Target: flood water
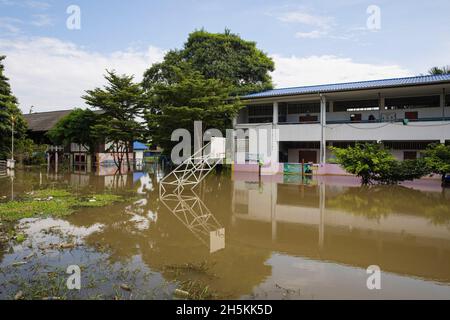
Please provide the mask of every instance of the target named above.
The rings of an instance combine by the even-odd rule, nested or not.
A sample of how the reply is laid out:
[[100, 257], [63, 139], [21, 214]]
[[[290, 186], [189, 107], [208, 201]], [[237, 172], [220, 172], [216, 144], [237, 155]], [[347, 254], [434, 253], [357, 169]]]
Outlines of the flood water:
[[[12, 299], [20, 289], [27, 298], [63, 297], [70, 299], [100, 298], [105, 299], [174, 299], [174, 290], [184, 283], [195, 283], [207, 289], [203, 297], [254, 299], [392, 299], [408, 298], [450, 299], [450, 190], [442, 190], [438, 181], [428, 181], [402, 186], [382, 186], [360, 187], [356, 179], [349, 177], [320, 177], [305, 181], [296, 176], [282, 176], [266, 177], [259, 181], [257, 176], [249, 174], [234, 175], [229, 172], [210, 174], [196, 190], [174, 197], [160, 197], [158, 184], [163, 175], [153, 168], [144, 171], [121, 176], [99, 176], [83, 173], [48, 174], [44, 171], [18, 171], [13, 180], [8, 177], [0, 178], [0, 201], [5, 202], [33, 190], [47, 188], [68, 188], [75, 193], [110, 192], [127, 195], [128, 201], [100, 208], [81, 209], [64, 218], [35, 218], [20, 220], [14, 227], [28, 236], [22, 244], [10, 241], [0, 245], [0, 299]], [[81, 269], [81, 290], [67, 290], [65, 284], [67, 277], [66, 270], [69, 265], [78, 265]], [[373, 264], [381, 268], [381, 289], [368, 290], [366, 283], [369, 275], [365, 270]], [[60, 249], [53, 244], [69, 241], [77, 246]]]

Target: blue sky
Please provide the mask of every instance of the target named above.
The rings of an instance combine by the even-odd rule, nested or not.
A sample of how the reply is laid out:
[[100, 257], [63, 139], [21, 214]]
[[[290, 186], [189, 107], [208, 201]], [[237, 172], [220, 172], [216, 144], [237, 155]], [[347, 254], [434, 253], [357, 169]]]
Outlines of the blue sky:
[[[201, 28], [214, 32], [222, 32], [226, 27], [239, 34], [245, 39], [256, 41], [259, 48], [271, 55], [277, 65], [273, 77], [277, 87], [351, 81], [414, 75], [426, 72], [431, 66], [449, 64], [450, 40], [449, 1], [361, 1], [357, 0], [325, 1], [190, 0], [186, 1], [102, 0], [69, 1], [59, 0], [0, 0], [0, 54], [7, 54], [6, 71], [24, 112], [33, 104], [38, 111], [72, 108], [84, 104], [80, 98], [84, 91], [103, 84], [102, 74], [106, 68], [113, 68], [120, 72], [135, 74], [137, 81], [151, 63], [161, 60], [166, 50], [181, 47], [189, 32]], [[78, 5], [81, 11], [81, 30], [70, 30], [66, 27], [67, 9], [71, 5]], [[366, 26], [370, 14], [366, 11], [371, 4], [380, 8], [380, 29], [371, 30]]]

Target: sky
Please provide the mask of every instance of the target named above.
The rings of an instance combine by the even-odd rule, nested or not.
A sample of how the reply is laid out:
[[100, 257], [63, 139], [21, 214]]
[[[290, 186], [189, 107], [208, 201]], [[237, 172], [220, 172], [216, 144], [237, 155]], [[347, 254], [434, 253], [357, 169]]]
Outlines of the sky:
[[450, 65], [450, 23], [448, 16], [450, 0], [423, 1], [381, 0], [304, 1], [222, 0], [42, 0], [0, 0], [0, 55], [6, 55], [5, 67], [14, 93], [18, 98], [22, 111], [27, 114], [33, 105], [33, 112], [69, 109], [85, 106], [81, 97], [86, 90], [104, 85], [103, 75], [106, 69], [113, 69], [120, 73], [132, 74], [138, 82], [146, 69], [154, 63], [162, 60], [167, 50], [181, 48], [190, 32], [202, 28], [211, 32], [222, 32], [227, 28], [247, 40], [255, 41], [258, 47], [274, 59], [276, 70], [271, 74], [276, 88], [285, 87], [412, 76], [426, 73], [433, 66]]

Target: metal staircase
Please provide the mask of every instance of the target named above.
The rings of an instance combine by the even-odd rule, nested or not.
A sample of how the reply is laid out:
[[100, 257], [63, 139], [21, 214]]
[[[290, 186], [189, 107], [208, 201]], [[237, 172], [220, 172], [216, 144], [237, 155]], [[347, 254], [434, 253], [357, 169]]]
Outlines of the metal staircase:
[[164, 196], [168, 192], [178, 194], [182, 193], [187, 186], [192, 190], [206, 177], [225, 156], [225, 146], [223, 138], [212, 138], [211, 142], [206, 145], [195, 153], [189, 158], [185, 160], [177, 167], [160, 181], [160, 197]]
[[[202, 242], [209, 247], [211, 253], [225, 248], [225, 230], [220, 224], [204, 203], [193, 190], [215, 167], [225, 156], [225, 140], [222, 138], [212, 138], [210, 143], [204, 146], [204, 147], [182, 163], [160, 181], [159, 186], [160, 200], [177, 218], [190, 231]], [[188, 189], [185, 193], [186, 186]]]

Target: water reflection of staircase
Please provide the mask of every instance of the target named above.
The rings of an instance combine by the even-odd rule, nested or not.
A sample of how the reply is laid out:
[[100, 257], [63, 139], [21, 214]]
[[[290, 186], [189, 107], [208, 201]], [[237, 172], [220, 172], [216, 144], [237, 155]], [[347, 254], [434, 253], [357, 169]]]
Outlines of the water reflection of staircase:
[[195, 192], [191, 191], [192, 192], [180, 193], [173, 193], [167, 194], [160, 198], [161, 202], [172, 212], [177, 219], [201, 241], [205, 245], [209, 247], [211, 253], [223, 249], [225, 246], [225, 230], [208, 208]]
[[[225, 156], [225, 140], [222, 138], [212, 138], [211, 142], [206, 145], [189, 158], [184, 161], [170, 173], [160, 181], [160, 200], [186, 228], [190, 230], [200, 241], [210, 248], [211, 253], [225, 248], [225, 230], [204, 203], [193, 190], [216, 166]], [[185, 190], [187, 186], [189, 189]]]

